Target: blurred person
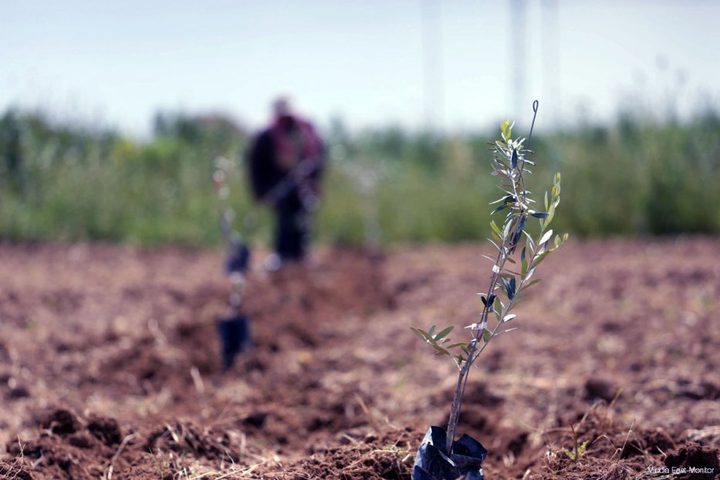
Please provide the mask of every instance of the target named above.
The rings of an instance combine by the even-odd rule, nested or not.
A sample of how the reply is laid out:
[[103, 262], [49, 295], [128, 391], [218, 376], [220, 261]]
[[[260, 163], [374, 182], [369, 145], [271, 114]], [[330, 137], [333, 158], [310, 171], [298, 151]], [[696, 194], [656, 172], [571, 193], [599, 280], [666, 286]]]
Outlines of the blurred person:
[[279, 98], [272, 104], [272, 119], [269, 125], [255, 136], [248, 151], [247, 160], [252, 191], [256, 200], [271, 207], [275, 214], [274, 253], [265, 260], [265, 268], [269, 271], [276, 271], [286, 262], [301, 261], [305, 258], [309, 241], [311, 216], [317, 205], [320, 191], [320, 184], [325, 162], [325, 148], [313, 125], [296, 112], [287, 98]]

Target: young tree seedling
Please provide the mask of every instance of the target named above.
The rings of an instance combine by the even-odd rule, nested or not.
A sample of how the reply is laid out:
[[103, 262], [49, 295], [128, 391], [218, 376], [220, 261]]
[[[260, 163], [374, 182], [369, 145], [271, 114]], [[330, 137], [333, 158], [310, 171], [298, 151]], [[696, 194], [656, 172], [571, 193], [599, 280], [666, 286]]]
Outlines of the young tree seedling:
[[[512, 313], [523, 293], [538, 281], [535, 277], [538, 265], [567, 239], [567, 235], [555, 235], [550, 226], [560, 201], [560, 174], [556, 172], [551, 190], [545, 193], [543, 202], [539, 203], [531, 197], [526, 185], [526, 176], [532, 173], [528, 167], [535, 165], [529, 158], [531, 151], [526, 148], [529, 139], [513, 137], [513, 124], [506, 120], [501, 126], [500, 138], [493, 143], [492, 175], [500, 178], [501, 197], [490, 204], [495, 206], [490, 216], [504, 215], [501, 226], [493, 219], [490, 224], [492, 236], [489, 240], [496, 252], [494, 258], [484, 256], [493, 262], [488, 288], [480, 294], [483, 306], [478, 321], [466, 327], [471, 333], [470, 342], [452, 342], [449, 337], [454, 326], [448, 326], [437, 331], [434, 325], [427, 331], [417, 328], [412, 329], [422, 340], [432, 346], [438, 355], [450, 357], [459, 370], [449, 416], [446, 451], [451, 452], [456, 432], [469, 371], [480, 355], [494, 338], [515, 329], [509, 325], [515, 323], [517, 315]], [[538, 107], [536, 100], [533, 105], [534, 115], [529, 137], [531, 138]], [[531, 224], [536, 222], [540, 226], [532, 233]]]
[[229, 276], [232, 287], [230, 298], [230, 315], [218, 321], [218, 331], [221, 343], [221, 358], [223, 371], [228, 371], [232, 366], [237, 354], [248, 349], [251, 344], [249, 317], [243, 313], [243, 296], [246, 277], [249, 269], [250, 251], [241, 234], [232, 227], [236, 212], [230, 207], [229, 198], [230, 194], [228, 178], [232, 163], [221, 157], [216, 160], [213, 182], [219, 199], [220, 226], [227, 245], [227, 258], [225, 264], [225, 271]]

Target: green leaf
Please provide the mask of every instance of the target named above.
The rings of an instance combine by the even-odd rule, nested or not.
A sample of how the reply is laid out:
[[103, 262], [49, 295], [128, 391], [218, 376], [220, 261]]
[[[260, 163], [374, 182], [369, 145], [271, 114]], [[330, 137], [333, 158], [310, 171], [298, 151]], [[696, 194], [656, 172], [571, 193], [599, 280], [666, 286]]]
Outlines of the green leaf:
[[439, 341], [445, 337], [453, 330], [454, 326], [453, 327], [452, 325], [447, 327], [438, 333], [434, 338], [435, 341]]
[[491, 228], [492, 232], [496, 235], [499, 240], [502, 240], [503, 236], [501, 231], [493, 219], [490, 223]]
[[531, 264], [523, 280], [525, 281], [529, 281], [531, 277], [532, 277], [536, 270], [534, 266]]
[[500, 309], [502, 307], [499, 307], [497, 303], [493, 306], [493, 312], [498, 322], [500, 322], [502, 313]]
[[410, 329], [424, 341], [427, 342], [430, 337], [427, 332], [426, 332], [421, 329], [413, 327]]
[[535, 247], [535, 243], [531, 235], [525, 229], [523, 232], [525, 235], [527, 239], [527, 242], [529, 246], [530, 251], [533, 251]]
[[510, 121], [506, 120], [502, 122], [501, 127], [501, 132], [503, 137], [506, 141], [510, 139], [512, 135], [512, 125]]
[[586, 450], [587, 446], [589, 442], [588, 441], [584, 441], [577, 449], [578, 455], [581, 456], [583, 455]]
[[512, 220], [508, 221], [504, 224], [504, 227], [502, 233], [502, 238], [509, 238], [510, 233], [511, 231], [514, 227], [516, 223], [515, 219], [513, 218]]
[[551, 229], [546, 232], [545, 233], [538, 242], [539, 245], [541, 245], [545, 243], [550, 240], [551, 236], [552, 238], [553, 230]]
[[496, 200], [489, 203], [489, 205], [492, 205], [500, 203], [507, 203], [510, 196], [508, 195], [506, 195]]
[[543, 229], [547, 228], [553, 220], [555, 212], [555, 204], [552, 204], [548, 212], [548, 216], [545, 220], [541, 220], [541, 225]]
[[493, 312], [498, 320], [502, 314], [504, 307], [503, 303], [500, 301], [495, 301], [492, 307]]
[[501, 204], [492, 211], [492, 214], [494, 214], [499, 212], [507, 208], [507, 204]]
[[566, 456], [575, 463], [585, 452], [589, 441], [584, 441], [583, 443], [577, 446], [572, 450], [564, 448], [563, 451]]
[[547, 256], [550, 252], [548, 251], [544, 251], [546, 252], [539, 253], [533, 260], [533, 265], [532, 263], [533, 268], [536, 268]]
[[486, 328], [484, 329], [483, 330], [482, 337], [484, 342], [487, 343], [492, 339], [492, 332]]

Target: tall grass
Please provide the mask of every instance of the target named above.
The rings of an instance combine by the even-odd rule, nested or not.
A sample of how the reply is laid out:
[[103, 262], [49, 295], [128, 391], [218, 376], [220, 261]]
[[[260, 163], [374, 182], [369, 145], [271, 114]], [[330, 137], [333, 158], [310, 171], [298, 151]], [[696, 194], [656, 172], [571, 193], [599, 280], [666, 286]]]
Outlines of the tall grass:
[[[240, 160], [248, 135], [223, 121], [160, 116], [154, 138], [142, 143], [111, 132], [54, 124], [39, 116], [8, 111], [0, 120], [0, 239], [104, 240], [142, 244], [175, 243], [193, 245], [217, 244], [221, 240], [210, 176], [217, 154], [239, 160], [231, 181], [234, 205], [241, 218], [252, 209]], [[551, 181], [553, 171], [562, 170], [565, 181], [564, 205], [556, 220], [559, 229], [581, 235], [670, 234], [684, 232], [720, 233], [720, 116], [710, 112], [685, 123], [652, 121], [621, 115], [612, 126], [599, 126], [535, 136], [535, 149], [546, 161], [534, 174], [540, 184]], [[357, 243], [366, 240], [369, 217], [380, 226], [382, 242], [452, 242], [481, 239], [488, 235], [482, 211], [498, 193], [487, 175], [488, 138], [483, 135], [443, 136], [386, 129], [351, 135], [331, 131], [328, 135], [332, 156], [316, 231], [322, 241]], [[269, 238], [270, 217], [265, 211], [252, 235], [261, 243]], [[13, 158], [13, 148], [20, 156], [19, 167]], [[368, 184], [366, 175], [377, 180]]]

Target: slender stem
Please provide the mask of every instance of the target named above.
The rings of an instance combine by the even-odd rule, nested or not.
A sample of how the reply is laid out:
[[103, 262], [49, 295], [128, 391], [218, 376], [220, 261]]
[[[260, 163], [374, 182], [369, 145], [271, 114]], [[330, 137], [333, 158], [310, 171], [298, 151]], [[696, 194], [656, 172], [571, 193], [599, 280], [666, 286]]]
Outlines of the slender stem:
[[[459, 416], [465, 388], [465, 382], [469, 369], [470, 362], [467, 360], [460, 370], [452, 401], [450, 415], [448, 423], [446, 439], [446, 451], [448, 454], [452, 453], [452, 448], [454, 441], [455, 433], [459, 419]], [[475, 343], [474, 339], [471, 344], [472, 345], [476, 344]]]
[[479, 323], [481, 328], [476, 330], [468, 348], [467, 358], [460, 370], [451, 406], [451, 410], [447, 430], [446, 449], [448, 453], [451, 453], [458, 422], [466, 384], [467, 376], [472, 365], [477, 357], [476, 353], [479, 341], [486, 325], [489, 311], [492, 305], [489, 301], [491, 295], [495, 289], [498, 280], [507, 258], [506, 251], [506, 242], [503, 242], [499, 250], [495, 265], [497, 269], [494, 268], [489, 288], [485, 298], [486, 300]]

